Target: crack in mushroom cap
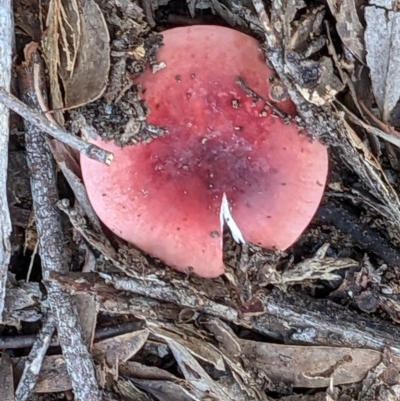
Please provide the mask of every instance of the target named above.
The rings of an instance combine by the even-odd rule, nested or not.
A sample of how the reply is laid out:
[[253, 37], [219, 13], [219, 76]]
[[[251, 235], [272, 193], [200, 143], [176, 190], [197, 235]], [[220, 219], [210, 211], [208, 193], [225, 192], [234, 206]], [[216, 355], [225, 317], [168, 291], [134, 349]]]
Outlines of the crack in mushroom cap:
[[[143, 89], [142, 94], [151, 111], [147, 119], [149, 123], [166, 127], [169, 133], [148, 143], [121, 148], [97, 139], [96, 144], [114, 153], [114, 161], [109, 167], [81, 156], [83, 178], [92, 204], [103, 223], [116, 234], [179, 271], [191, 270], [202, 277], [218, 277], [224, 270], [222, 259], [221, 204], [225, 193], [230, 213], [245, 240], [266, 248], [286, 249], [296, 241], [312, 219], [323, 194], [328, 168], [327, 149], [317, 141], [311, 143], [294, 124], [285, 125], [281, 118], [264, 108], [264, 101], [253, 101], [235, 81], [240, 76], [249, 87], [268, 99], [269, 79], [274, 73], [265, 63], [256, 40], [232, 29], [210, 26], [193, 26], [173, 29], [163, 32], [165, 45], [159, 49], [158, 60], [166, 62], [166, 68], [154, 74], [147, 70], [139, 79]], [[278, 104], [283, 111], [293, 114], [294, 106], [289, 100]]]

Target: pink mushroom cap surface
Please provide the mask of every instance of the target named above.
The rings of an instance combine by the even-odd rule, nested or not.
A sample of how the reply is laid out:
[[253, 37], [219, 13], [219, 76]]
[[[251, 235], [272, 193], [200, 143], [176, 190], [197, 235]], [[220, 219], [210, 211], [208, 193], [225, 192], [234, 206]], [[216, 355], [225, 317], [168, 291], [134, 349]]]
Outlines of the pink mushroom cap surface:
[[[275, 248], [284, 250], [295, 242], [310, 222], [322, 198], [328, 170], [328, 156], [326, 148], [317, 141], [312, 142], [300, 132], [294, 123], [287, 124], [261, 101], [255, 101], [236, 83], [239, 76], [246, 85], [265, 98], [269, 98], [271, 70], [267, 65], [256, 40], [235, 30], [216, 26], [192, 26], [163, 31], [164, 45], [158, 51], [158, 61], [166, 62], [166, 67], [154, 74], [147, 70], [138, 80], [142, 87], [142, 96], [151, 110], [147, 122], [169, 129], [167, 134], [148, 143], [121, 148], [112, 143], [98, 139], [92, 142], [114, 153], [114, 162], [109, 167], [82, 156], [81, 163], [83, 178], [93, 207], [104, 224], [119, 236], [179, 271], [192, 271], [201, 277], [217, 277], [224, 272], [222, 253], [222, 234], [221, 219], [234, 229], [234, 237], [270, 249]], [[295, 110], [290, 100], [276, 104], [280, 109], [290, 114]]]

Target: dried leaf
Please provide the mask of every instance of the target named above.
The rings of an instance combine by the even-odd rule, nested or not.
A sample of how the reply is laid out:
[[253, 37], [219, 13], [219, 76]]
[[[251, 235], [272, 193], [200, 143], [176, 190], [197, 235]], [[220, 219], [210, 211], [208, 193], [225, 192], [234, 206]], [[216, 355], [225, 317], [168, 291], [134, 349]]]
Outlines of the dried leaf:
[[191, 353], [195, 357], [214, 366], [214, 368], [220, 371], [226, 371], [223, 359], [219, 351], [212, 345], [207, 342], [207, 339], [200, 339], [197, 332], [190, 333], [189, 329], [191, 326], [187, 324], [188, 331], [181, 330], [180, 332], [178, 328], [168, 327], [166, 324], [162, 325], [157, 325], [153, 322], [147, 322], [158, 335], [164, 336], [172, 339], [177, 342]]
[[211, 395], [222, 401], [225, 401], [228, 397], [211, 378], [187, 349], [176, 341], [167, 336], [162, 335], [151, 328], [152, 333], [167, 343], [175, 358], [186, 380], [197, 390], [196, 393], [202, 396], [206, 394]]
[[110, 66], [110, 60], [109, 56], [110, 52], [108, 29], [102, 13], [95, 1], [91, 0], [85, 0], [74, 6], [75, 1], [65, 2], [66, 19], [66, 29], [70, 24], [71, 20], [76, 22], [76, 28], [72, 33], [76, 38], [76, 47], [70, 57], [67, 57], [68, 53], [64, 51], [61, 58], [61, 67], [59, 72], [64, 85], [65, 95], [65, 107], [68, 109], [79, 107], [98, 99], [105, 92]]
[[104, 358], [107, 362], [110, 367], [116, 366], [119, 360], [125, 362], [136, 354], [143, 346], [147, 340], [149, 333], [148, 329], [143, 329], [104, 340], [93, 345], [93, 355], [94, 359], [100, 361]]
[[398, 72], [400, 68], [400, 13], [392, 10], [390, 4], [390, 10], [379, 7], [371, 6], [366, 7], [365, 12], [365, 18], [367, 25], [365, 33], [365, 40], [367, 52], [366, 60], [370, 69], [372, 84], [376, 102], [381, 113], [381, 117], [384, 122], [390, 122], [391, 113], [400, 97], [400, 81], [398, 78]]
[[[382, 356], [380, 352], [367, 349], [357, 349], [334, 347], [321, 347], [297, 346], [263, 343], [240, 339], [243, 355], [247, 357], [249, 365], [262, 370], [272, 379], [289, 383], [296, 387], [316, 388], [329, 386], [332, 378], [334, 385], [359, 382], [364, 379], [370, 370], [380, 363]], [[396, 358], [397, 364], [399, 364], [400, 359]]]
[[75, 294], [73, 297], [77, 306], [79, 316], [79, 320], [81, 325], [85, 343], [90, 351], [92, 349], [94, 336], [97, 320], [98, 306], [96, 302], [93, 294]]
[[179, 379], [176, 376], [169, 372], [165, 370], [158, 368], [154, 366], [147, 366], [140, 363], [131, 361], [129, 361], [120, 364], [119, 371], [120, 375], [139, 379], [154, 380], [166, 380], [175, 381]]
[[[47, 21], [47, 28], [43, 40], [43, 49], [46, 62], [49, 68], [50, 84], [53, 108], [60, 108], [64, 107], [68, 109], [79, 107], [97, 99], [105, 92], [110, 65], [109, 55], [110, 51], [108, 30], [101, 10], [93, 0], [77, 1], [51, 0]], [[58, 75], [62, 79], [65, 98], [63, 102], [61, 95], [61, 90], [58, 83]]]
[[357, 8], [354, 0], [327, 0], [330, 9], [336, 20], [336, 30], [344, 44], [361, 62], [365, 62], [365, 50], [363, 37], [364, 33], [364, 29], [359, 19], [357, 12]]
[[[218, 380], [218, 387], [227, 394], [229, 399], [254, 400], [267, 400], [267, 398], [261, 389], [254, 385], [254, 378], [242, 368], [241, 360], [239, 359], [240, 353], [240, 346], [235, 335], [229, 327], [219, 319], [208, 318], [202, 322], [218, 340], [221, 345], [218, 349], [207, 342], [207, 337], [203, 340], [203, 335], [198, 331], [193, 331], [193, 335], [186, 331], [178, 335], [174, 333], [158, 328], [154, 322], [148, 322], [154, 331], [166, 337], [173, 338], [193, 355], [197, 358], [214, 365], [215, 368], [221, 371], [225, 371], [224, 381]], [[189, 324], [184, 327], [189, 330]], [[215, 361], [223, 360], [216, 364]], [[213, 354], [217, 353], [218, 358]], [[176, 328], [175, 332], [180, 329]], [[235, 357], [232, 353], [237, 354]], [[231, 375], [228, 374], [230, 369]], [[198, 344], [195, 348], [194, 344]]]
[[230, 356], [236, 357], [241, 354], [241, 350], [240, 343], [236, 340], [236, 336], [228, 325], [219, 319], [217, 318], [211, 318], [203, 323], [206, 328], [213, 334], [224, 350], [228, 352]]
[[[224, 20], [231, 26], [234, 27], [239, 28], [245, 32], [249, 30], [247, 24], [241, 17], [238, 13], [234, 12], [233, 6], [234, 2], [228, 2], [224, 5], [223, 2], [216, 0], [207, 0], [207, 2], [203, 1], [204, 2], [197, 1], [197, 8], [201, 8], [200, 5], [202, 3], [209, 3], [214, 14], [218, 15]], [[202, 7], [205, 8], [205, 5]], [[231, 6], [231, 9], [228, 7]]]

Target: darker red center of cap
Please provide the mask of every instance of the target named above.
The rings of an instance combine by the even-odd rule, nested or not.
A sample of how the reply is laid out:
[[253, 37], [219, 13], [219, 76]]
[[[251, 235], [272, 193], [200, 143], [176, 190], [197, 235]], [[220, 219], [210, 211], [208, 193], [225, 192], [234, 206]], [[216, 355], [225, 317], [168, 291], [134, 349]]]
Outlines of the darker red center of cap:
[[[314, 214], [322, 196], [326, 179], [328, 162], [326, 149], [318, 142], [311, 143], [307, 138], [300, 136], [298, 128], [293, 124], [288, 125], [268, 107], [264, 101], [251, 98], [236, 81], [240, 77], [247, 86], [267, 99], [270, 87], [269, 80], [273, 72], [266, 65], [254, 39], [231, 29], [209, 26], [195, 26], [187, 28], [177, 28], [163, 33], [165, 45], [158, 52], [158, 60], [166, 62], [166, 68], [154, 74], [148, 71], [139, 78], [143, 96], [150, 108], [148, 122], [168, 128], [168, 134], [149, 143], [120, 149], [110, 143], [100, 145], [115, 153], [115, 160], [109, 168], [82, 157], [82, 168], [86, 186], [93, 205], [103, 222], [117, 234], [179, 270], [192, 267], [195, 273], [207, 277], [215, 277], [223, 272], [220, 211], [223, 194], [228, 201], [231, 215], [245, 240], [267, 248], [276, 247], [284, 250], [295, 241], [306, 227]], [[292, 102], [278, 103], [278, 108], [290, 113], [293, 109]]]

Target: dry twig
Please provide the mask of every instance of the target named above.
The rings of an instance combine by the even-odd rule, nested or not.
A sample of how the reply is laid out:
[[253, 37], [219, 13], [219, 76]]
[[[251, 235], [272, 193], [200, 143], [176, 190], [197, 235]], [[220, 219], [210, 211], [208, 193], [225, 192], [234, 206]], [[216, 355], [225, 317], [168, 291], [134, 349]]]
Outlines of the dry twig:
[[[11, 246], [10, 242], [11, 226], [11, 222], [7, 198], [7, 176], [8, 154], [9, 126], [9, 110], [4, 105], [0, 104], [0, 323], [2, 320], [2, 316], [4, 307], [5, 291], [7, 276], [7, 270], [11, 255]], [[12, 6], [11, 0], [5, 0], [0, 2], [0, 87], [10, 89], [12, 60], [12, 47], [14, 31], [13, 27]]]
[[40, 370], [44, 358], [51, 341], [52, 336], [55, 328], [55, 322], [53, 317], [49, 314], [43, 324], [40, 334], [36, 339], [30, 352], [28, 360], [24, 367], [24, 371], [15, 393], [15, 401], [23, 401], [28, 400], [35, 386]]
[[[64, 240], [59, 211], [56, 206], [58, 199], [54, 161], [47, 141], [47, 137], [41, 130], [42, 126], [35, 124], [37, 117], [33, 121], [27, 120], [25, 124], [26, 149], [29, 167], [31, 171], [31, 186], [33, 202], [40, 247], [40, 254], [44, 278], [48, 275], [51, 270], [59, 273], [68, 271], [67, 259], [64, 249]], [[64, 291], [57, 285], [47, 285], [52, 311], [56, 319], [58, 333], [63, 353], [74, 391], [77, 400], [94, 401], [100, 400], [101, 396], [95, 376], [93, 363], [87, 348], [84, 343], [76, 306], [71, 296]], [[43, 89], [43, 77], [41, 82], [34, 84], [33, 64], [41, 64], [38, 53], [32, 51], [32, 61], [28, 63], [28, 67], [19, 70], [19, 82], [22, 99], [38, 113], [42, 112], [35, 91], [38, 85], [42, 90], [45, 99], [47, 94]], [[40, 115], [40, 120], [48, 124], [44, 116]], [[30, 110], [25, 105], [24, 110]]]
[[[143, 325], [141, 321], [135, 321], [131, 322], [127, 322], [118, 324], [118, 325], [101, 328], [95, 331], [94, 340], [99, 341], [109, 337], [116, 336], [140, 329]], [[0, 336], [0, 349], [15, 349], [28, 348], [33, 346], [36, 340], [36, 335], [32, 335], [20, 335], [4, 336]], [[50, 340], [49, 346], [55, 347], [60, 345], [59, 340], [57, 335], [54, 335]]]
[[[138, 280], [117, 275], [104, 275], [106, 282], [94, 273], [69, 273], [64, 275], [51, 273], [50, 281], [59, 283], [62, 288], [75, 293], [83, 293], [95, 292], [104, 311], [108, 305], [110, 312], [118, 310], [118, 313], [127, 314], [131, 313], [138, 317], [149, 318], [156, 313], [164, 318], [165, 312], [174, 313], [172, 305], [177, 305], [181, 308], [187, 308], [216, 317], [234, 324], [250, 328], [255, 331], [289, 344], [307, 343], [314, 345], [344, 346], [354, 348], [368, 348], [380, 351], [389, 343], [395, 355], [400, 356], [400, 347], [393, 342], [400, 334], [400, 329], [390, 323], [385, 323], [372, 316], [362, 317], [356, 313], [326, 300], [301, 297], [294, 293], [283, 294], [277, 289], [268, 294], [259, 294], [259, 303], [265, 311], [257, 317], [241, 317], [237, 309], [208, 298], [204, 291], [204, 283], [197, 285], [181, 282], [182, 286], [178, 289], [166, 279], [152, 279], [150, 283], [145, 280]], [[114, 302], [109, 299], [109, 284], [125, 292], [116, 294]], [[150, 311], [143, 308], [146, 304], [151, 305]], [[124, 293], [129, 292], [136, 294], [134, 298]], [[120, 302], [116, 302], [117, 294]]]
[[113, 157], [112, 153], [106, 151], [93, 144], [88, 143], [59, 127], [54, 121], [50, 121], [43, 115], [33, 110], [7, 91], [4, 87], [0, 87], [0, 103], [18, 114], [31, 124], [36, 126], [39, 130], [44, 132], [59, 140], [65, 144], [94, 160], [107, 164], [111, 164]]
[[0, 358], [0, 399], [3, 401], [14, 401], [14, 395], [13, 374], [13, 370], [10, 356], [4, 352]]

